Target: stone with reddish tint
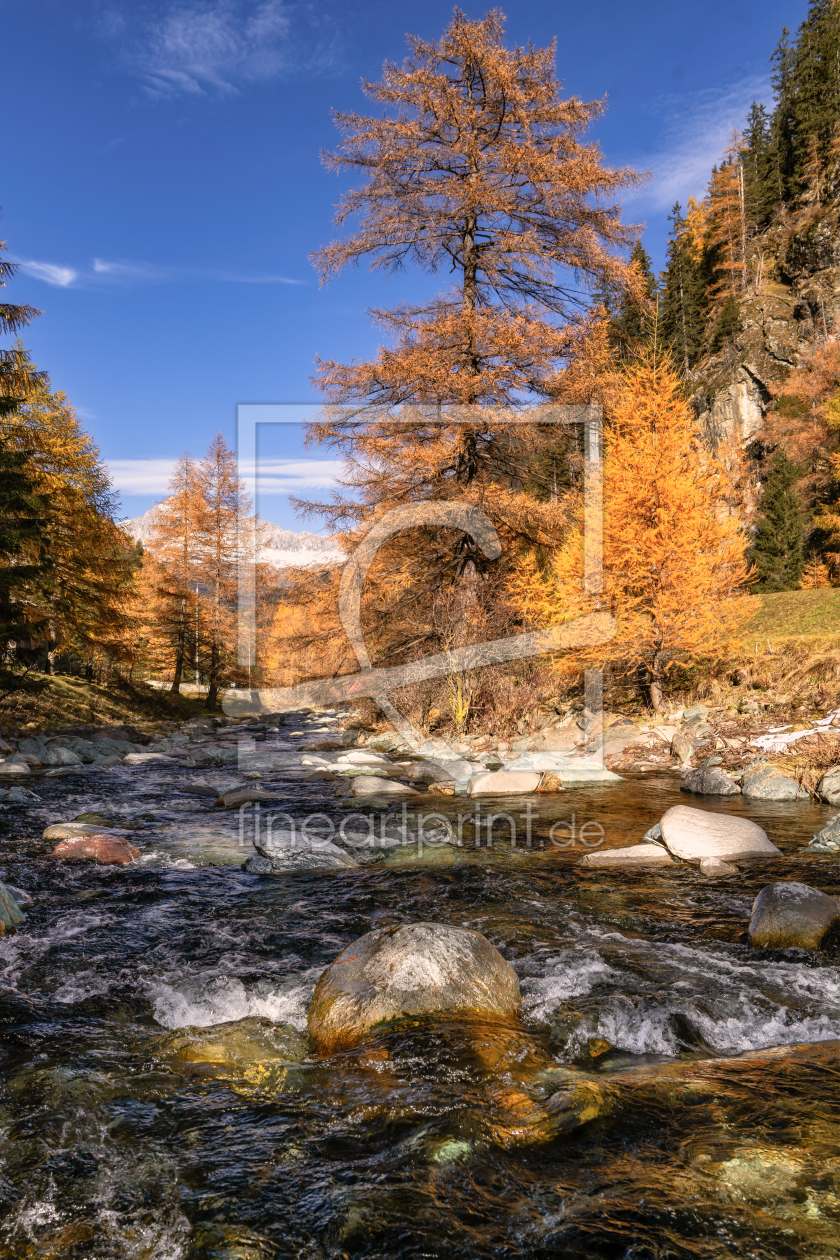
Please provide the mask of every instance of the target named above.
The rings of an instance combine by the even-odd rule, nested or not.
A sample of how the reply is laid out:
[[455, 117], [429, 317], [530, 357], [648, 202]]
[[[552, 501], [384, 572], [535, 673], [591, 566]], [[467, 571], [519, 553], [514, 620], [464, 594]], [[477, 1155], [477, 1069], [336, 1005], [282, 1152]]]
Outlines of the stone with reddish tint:
[[129, 864], [140, 856], [140, 851], [126, 840], [107, 834], [86, 834], [62, 840], [53, 851], [52, 856], [57, 858], [94, 860], [104, 864]]

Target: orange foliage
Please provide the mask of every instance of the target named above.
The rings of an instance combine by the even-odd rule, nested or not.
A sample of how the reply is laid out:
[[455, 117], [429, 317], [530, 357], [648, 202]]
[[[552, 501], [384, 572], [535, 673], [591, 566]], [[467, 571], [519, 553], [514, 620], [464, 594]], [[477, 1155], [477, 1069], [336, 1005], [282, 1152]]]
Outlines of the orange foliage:
[[729, 506], [732, 494], [731, 478], [724, 463], [704, 449], [679, 375], [672, 364], [650, 352], [628, 371], [615, 403], [606, 439], [603, 594], [595, 595], [584, 590], [582, 504], [578, 512], [578, 524], [544, 570], [531, 555], [520, 563], [510, 587], [523, 616], [538, 626], [556, 624], [599, 608], [608, 608], [617, 619], [618, 632], [610, 644], [567, 655], [559, 667], [576, 670], [612, 661], [630, 670], [643, 669], [653, 707], [661, 708], [663, 680], [672, 666], [723, 649], [747, 613], [748, 601], [739, 597], [749, 579], [739, 521]]

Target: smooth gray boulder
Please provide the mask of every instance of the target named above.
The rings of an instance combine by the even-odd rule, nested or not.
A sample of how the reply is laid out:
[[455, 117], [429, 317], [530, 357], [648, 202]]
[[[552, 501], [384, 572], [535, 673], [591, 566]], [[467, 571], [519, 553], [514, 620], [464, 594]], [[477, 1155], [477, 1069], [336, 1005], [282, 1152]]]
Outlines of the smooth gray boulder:
[[741, 790], [731, 777], [717, 766], [702, 766], [687, 773], [683, 778], [680, 786], [682, 791], [699, 794], [716, 795], [727, 795], [740, 794]]
[[374, 930], [347, 946], [319, 978], [309, 1012], [308, 1031], [322, 1055], [353, 1046], [377, 1028], [396, 1020], [426, 1015], [510, 1019], [519, 1015], [521, 1000], [517, 975], [495, 947], [479, 932], [442, 924], [422, 922]]
[[744, 770], [742, 780], [742, 794], [748, 798], [775, 801], [785, 801], [801, 799], [808, 799], [808, 792], [794, 780], [790, 778], [766, 761], [752, 761]]
[[821, 777], [817, 785], [817, 794], [824, 802], [836, 806], [840, 806], [840, 765], [829, 768]]
[[667, 849], [656, 843], [649, 842], [630, 846], [593, 852], [586, 855], [577, 863], [577, 867], [592, 868], [607, 868], [676, 865]]
[[[288, 874], [303, 871], [331, 870], [358, 867], [356, 860], [326, 837], [311, 837], [287, 831], [274, 831], [271, 836], [254, 842], [254, 847], [259, 857], [270, 862], [272, 873]], [[246, 869], [253, 870], [253, 866], [249, 868], [246, 862]]]
[[[200, 747], [191, 752], [190, 756], [183, 764], [190, 767], [203, 768], [216, 767], [227, 765], [238, 764], [239, 748], [235, 745], [230, 747], [213, 746], [207, 747]], [[143, 756], [143, 754], [131, 754], [130, 756]], [[163, 754], [149, 754], [153, 756], [163, 756]], [[124, 760], [129, 761], [129, 757]]]
[[840, 815], [835, 815], [824, 827], [821, 831], [813, 836], [805, 851], [826, 852], [835, 852], [840, 851]]
[[[423, 761], [411, 765], [406, 771], [404, 776], [412, 783], [440, 783], [454, 781], [460, 774], [469, 773], [471, 768], [468, 763], [454, 762], [448, 764], [436, 761]], [[459, 768], [465, 765], [469, 768], [465, 770]], [[456, 768], [454, 772], [452, 767]]]
[[30, 766], [25, 761], [21, 755], [16, 754], [0, 762], [0, 775], [7, 776], [29, 775], [31, 773]]
[[670, 852], [684, 860], [697, 862], [713, 857], [724, 860], [756, 857], [771, 858], [781, 856], [780, 851], [768, 838], [763, 829], [749, 819], [706, 811], [682, 805], [669, 808], [660, 821], [662, 839]]
[[818, 950], [834, 922], [840, 917], [840, 904], [837, 899], [807, 885], [793, 882], [778, 882], [764, 888], [754, 901], [749, 926], [750, 943], [755, 948], [800, 948]]
[[417, 789], [386, 777], [378, 777], [370, 775], [359, 775], [350, 780], [352, 787], [352, 795], [356, 797], [382, 797], [387, 796], [404, 797], [418, 795]]
[[524, 794], [536, 792], [542, 777], [539, 771], [529, 771], [502, 770], [475, 774], [471, 777], [469, 784], [469, 793], [470, 797]]

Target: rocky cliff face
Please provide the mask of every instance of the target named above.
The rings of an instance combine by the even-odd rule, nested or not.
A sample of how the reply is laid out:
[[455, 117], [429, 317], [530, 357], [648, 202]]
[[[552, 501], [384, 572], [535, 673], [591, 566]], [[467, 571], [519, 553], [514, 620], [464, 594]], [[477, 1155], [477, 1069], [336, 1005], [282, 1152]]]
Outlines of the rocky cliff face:
[[709, 442], [735, 441], [747, 447], [760, 437], [767, 408], [771, 399], [770, 386], [783, 380], [796, 358], [812, 341], [840, 334], [840, 165], [824, 180], [819, 205], [815, 200], [794, 210], [781, 210], [775, 222], [748, 242], [748, 284], [740, 305], [741, 328], [732, 345], [700, 362], [692, 373], [695, 406], [704, 423]]

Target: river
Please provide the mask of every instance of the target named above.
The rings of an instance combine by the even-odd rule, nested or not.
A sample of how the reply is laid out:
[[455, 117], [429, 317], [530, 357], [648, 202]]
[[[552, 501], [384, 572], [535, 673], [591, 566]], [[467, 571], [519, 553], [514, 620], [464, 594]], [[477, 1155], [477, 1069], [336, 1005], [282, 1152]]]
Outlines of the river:
[[[770, 879], [794, 878], [840, 894], [837, 859], [798, 853], [831, 812], [818, 805], [701, 800], [702, 807], [746, 814], [763, 826], [785, 856], [714, 881], [685, 865], [634, 872], [577, 869], [582, 823], [600, 824], [608, 845], [636, 842], [672, 803], [690, 803], [671, 773], [636, 774], [617, 784], [492, 803], [495, 812], [532, 810], [531, 840], [511, 846], [505, 829], [462, 829], [463, 844], [393, 849], [356, 869], [271, 877], [244, 873], [239, 816], [187, 791], [196, 779], [242, 781], [237, 775], [162, 765], [103, 768], [29, 782], [42, 800], [2, 812], [2, 880], [32, 896], [24, 925], [0, 940], [2, 1256], [252, 1260], [262, 1257], [596, 1257], [623, 1258], [836, 1257], [840, 1200], [840, 1076], [825, 1058], [737, 1059], [752, 1050], [840, 1039], [840, 951], [754, 953], [744, 932], [752, 899]], [[423, 920], [475, 928], [486, 935], [518, 971], [524, 1000], [524, 1042], [510, 1029], [501, 1057], [488, 1053], [475, 1029], [430, 1024], [391, 1032], [363, 1050], [313, 1059], [302, 1034], [316, 978], [340, 950], [373, 927]], [[549, 1099], [553, 1066], [611, 1089], [611, 1106], [566, 1133], [531, 1140], [496, 1122], [500, 1097], [539, 1058], [531, 1094]], [[44, 827], [93, 811], [129, 827], [143, 857], [127, 868], [50, 860]], [[336, 821], [358, 812], [326, 782], [298, 783], [266, 770], [263, 785], [282, 789], [296, 818], [319, 811]], [[575, 844], [547, 842], [550, 827], [575, 815]], [[316, 719], [299, 715], [282, 734], [304, 743]], [[450, 816], [468, 807], [462, 799], [442, 796], [429, 807]]]

